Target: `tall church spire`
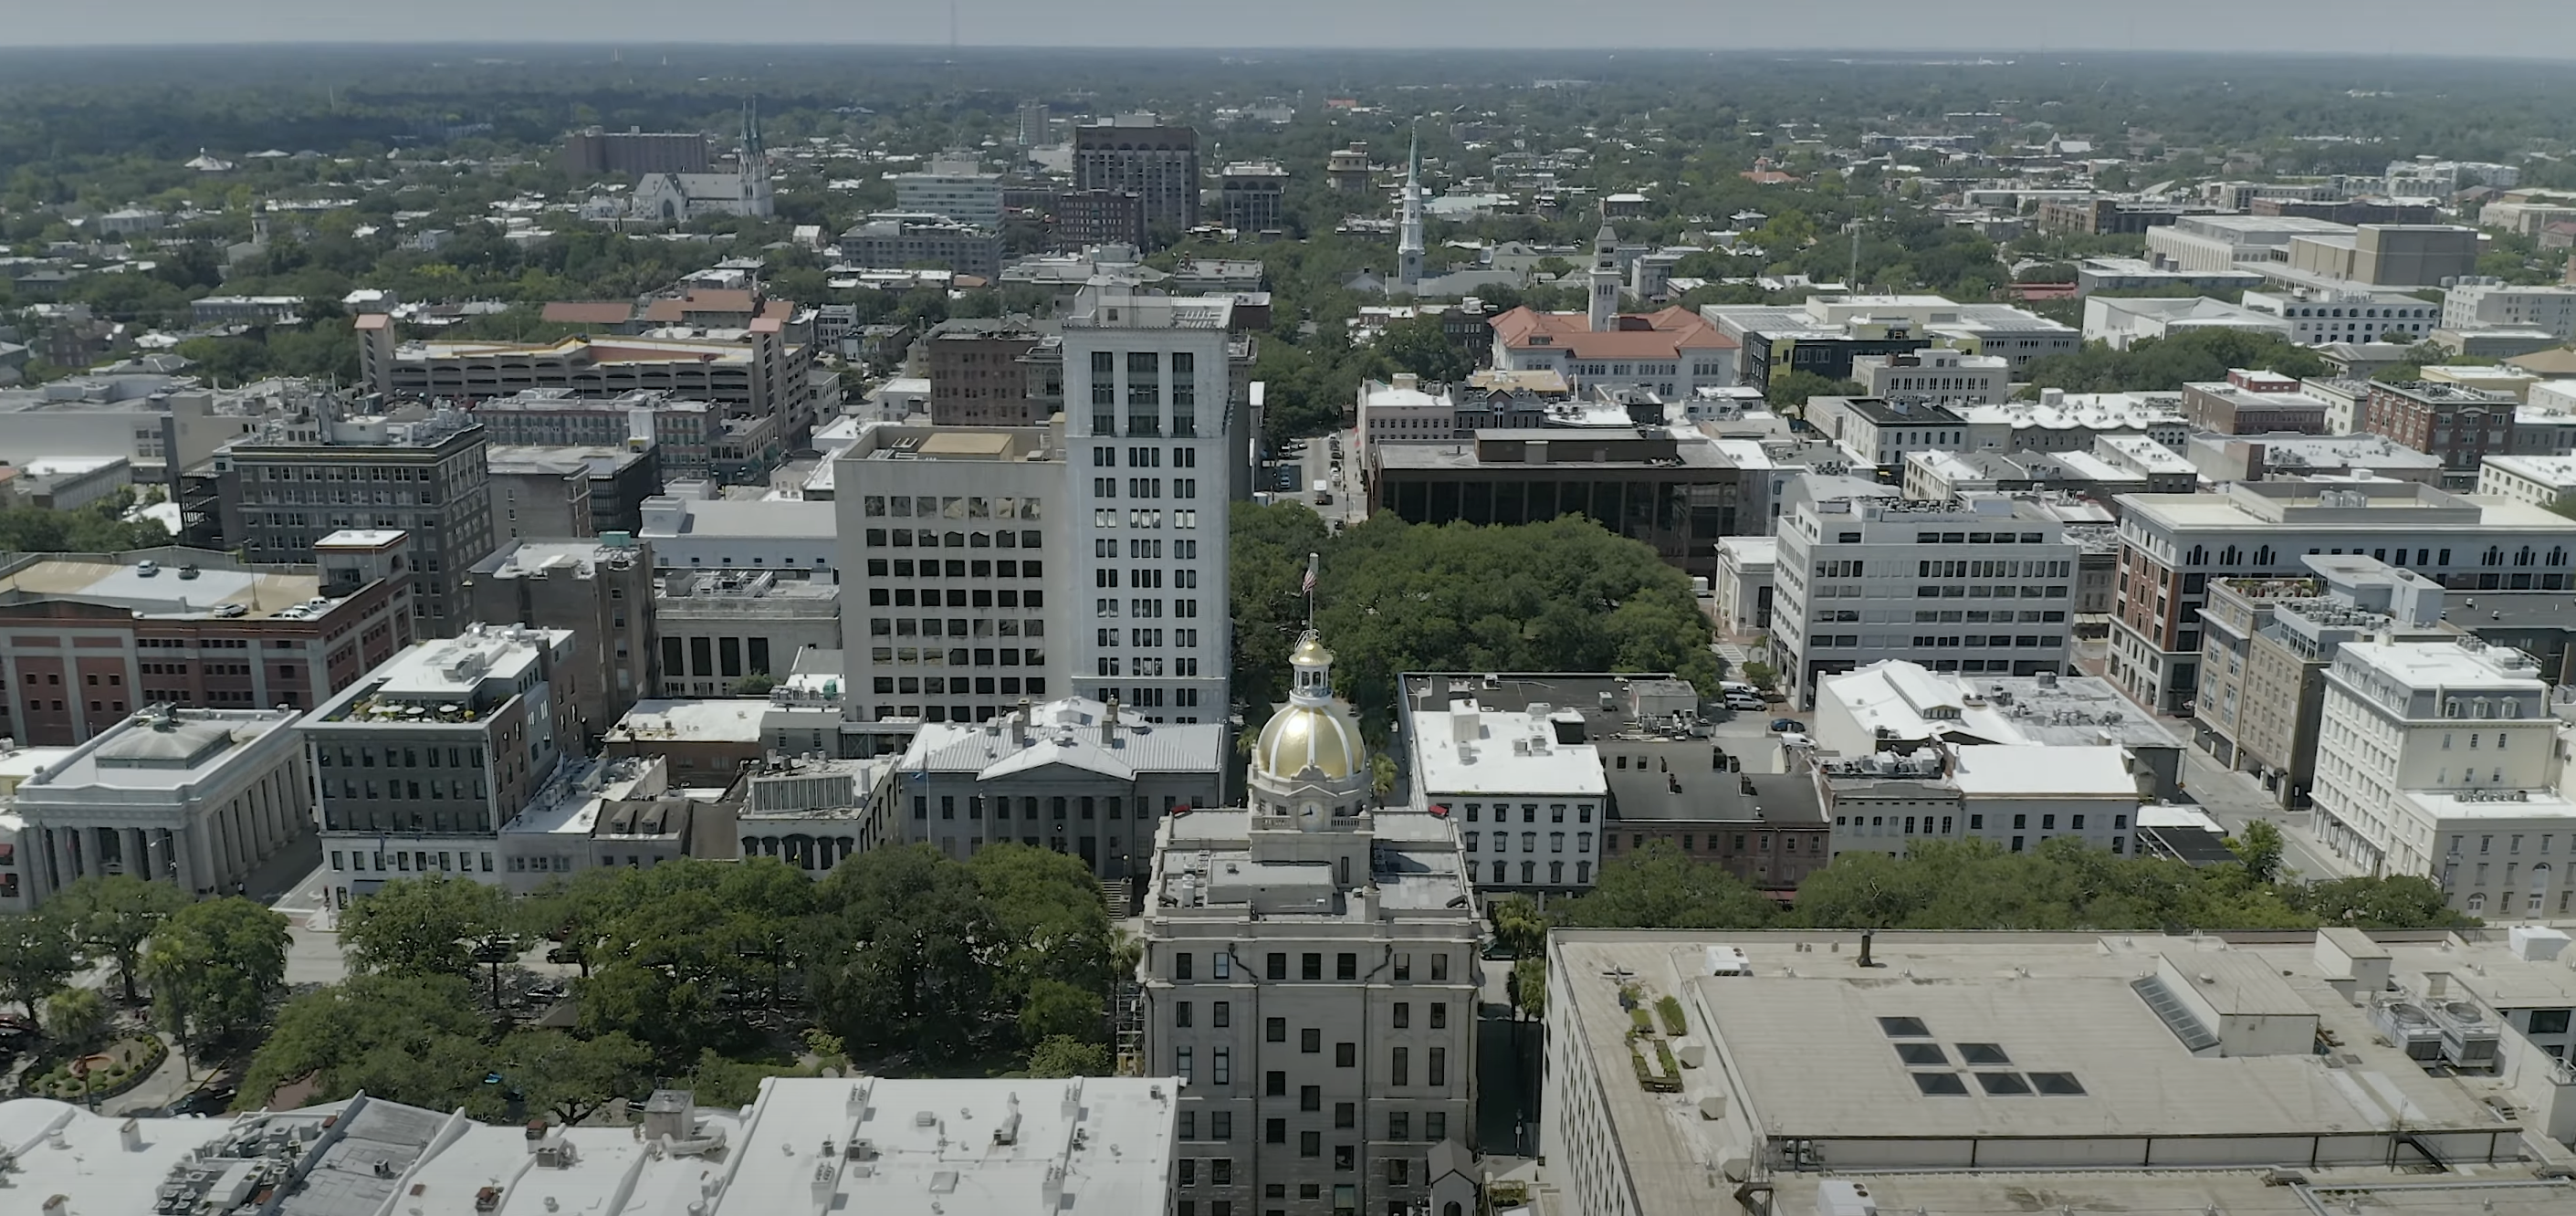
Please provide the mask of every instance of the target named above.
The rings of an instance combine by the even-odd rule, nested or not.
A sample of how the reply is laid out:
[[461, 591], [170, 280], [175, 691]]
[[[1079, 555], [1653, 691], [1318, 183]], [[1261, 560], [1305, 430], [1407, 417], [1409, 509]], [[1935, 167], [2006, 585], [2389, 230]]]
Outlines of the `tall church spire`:
[[1425, 249], [1421, 191], [1418, 178], [1418, 133], [1409, 147], [1407, 176], [1402, 190], [1398, 258], [1398, 287], [1410, 294], [1418, 291], [1423, 268]]
[[756, 97], [746, 101], [743, 112], [743, 125], [737, 170], [741, 207], [739, 214], [769, 219], [774, 213], [774, 198], [769, 166], [760, 132]]

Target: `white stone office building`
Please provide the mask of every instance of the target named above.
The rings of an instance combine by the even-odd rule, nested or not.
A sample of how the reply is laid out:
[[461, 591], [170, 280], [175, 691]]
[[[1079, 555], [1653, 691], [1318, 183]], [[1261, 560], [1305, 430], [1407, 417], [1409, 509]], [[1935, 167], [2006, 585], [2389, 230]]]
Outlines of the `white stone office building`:
[[2558, 725], [2536, 662], [2521, 651], [2466, 637], [2446, 642], [2346, 642], [2326, 670], [2313, 793], [2319, 839], [2372, 874], [2437, 876], [2451, 854], [2441, 812], [2453, 810], [2443, 803], [2401, 798], [2412, 791], [2454, 796], [2552, 789], [2558, 770], [2553, 746]]
[[1853, 356], [1851, 378], [1862, 385], [1866, 396], [1888, 400], [1951, 405], [1999, 404], [2007, 399], [2010, 389], [2009, 361], [2000, 356], [1967, 355], [1949, 348], [1933, 347], [1917, 351]]
[[2441, 328], [2455, 331], [2488, 328], [2537, 328], [2563, 341], [2576, 337], [2576, 285], [2512, 285], [2492, 276], [2469, 276], [2458, 279], [2445, 291], [2441, 314]]
[[1818, 678], [1871, 661], [1905, 658], [1944, 673], [2029, 675], [2065, 669], [2081, 551], [2054, 515], [2033, 503], [1998, 496], [1934, 502], [1852, 498], [1800, 501], [1779, 526], [1772, 629], [1785, 689], [1798, 705], [1812, 704]]
[[1473, 1183], [1455, 1170], [1433, 1171], [1472, 1138], [1479, 908], [1463, 872], [1455, 821], [1433, 814], [1372, 814], [1367, 753], [1349, 708], [1331, 695], [1330, 655], [1310, 631], [1295, 650], [1293, 698], [1264, 725], [1250, 766], [1250, 808], [1166, 816], [1158, 833], [1139, 975], [1144, 991], [1143, 1072], [1182, 1077], [1175, 1186], [1186, 1211], [1402, 1213], [1427, 1210], [1453, 1216], [1476, 1208]]
[[1125, 882], [1149, 870], [1156, 821], [1180, 808], [1208, 808], [1222, 803], [1223, 771], [1234, 753], [1225, 724], [1154, 724], [1118, 704], [1071, 697], [1036, 705], [1024, 699], [1009, 714], [977, 724], [923, 724], [892, 769], [866, 838], [887, 843], [928, 843], [960, 861], [989, 844], [1013, 842], [1079, 856], [1101, 879]]
[[26, 906], [34, 907], [80, 878], [121, 874], [168, 882], [196, 895], [232, 894], [263, 864], [310, 830], [312, 793], [293, 710], [176, 709], [158, 704], [109, 726], [19, 783], [12, 809], [22, 823], [19, 868], [26, 877]]
[[1407, 738], [1422, 810], [1437, 806], [1459, 827], [1470, 877], [1482, 890], [1575, 892], [1591, 887], [1600, 861], [1600, 841], [1607, 819], [1608, 789], [1602, 754], [1585, 736], [1585, 720], [1574, 707], [1532, 704], [1523, 712], [1482, 707], [1470, 696], [1411, 713]]
[[980, 722], [1009, 713], [1023, 697], [1047, 700], [1068, 694], [1066, 604], [1078, 599], [1089, 613], [1088, 576], [1075, 575], [1067, 533], [1069, 490], [1062, 427], [934, 427], [875, 422], [834, 459], [843, 582], [846, 700], [858, 721]]
[[1233, 487], [1236, 402], [1231, 373], [1230, 297], [1176, 298], [1102, 286], [1084, 291], [1063, 323], [1066, 415], [1065, 462], [1070, 503], [1071, 577], [1055, 583], [1075, 597], [1068, 645], [1074, 689], [1097, 701], [1116, 700], [1153, 722], [1221, 721], [1226, 717], [1231, 625], [1227, 598], [1228, 506]]

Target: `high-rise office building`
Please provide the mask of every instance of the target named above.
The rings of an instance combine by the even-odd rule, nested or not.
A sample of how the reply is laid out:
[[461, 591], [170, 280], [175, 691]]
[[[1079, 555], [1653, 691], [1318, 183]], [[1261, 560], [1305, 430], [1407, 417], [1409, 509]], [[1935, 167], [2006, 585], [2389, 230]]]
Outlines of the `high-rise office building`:
[[1229, 298], [1174, 298], [1102, 286], [1084, 291], [1063, 324], [1066, 404], [1065, 455], [1070, 515], [1063, 528], [1072, 541], [1069, 618], [1073, 687], [1099, 701], [1117, 700], [1153, 721], [1195, 722], [1225, 716], [1230, 627], [1227, 605], [1227, 511], [1233, 467], [1228, 447], [1234, 412]]
[[488, 433], [464, 411], [410, 405], [375, 415], [345, 415], [337, 399], [323, 398], [311, 417], [276, 422], [227, 445], [214, 456], [225, 534], [254, 562], [313, 562], [318, 541], [342, 530], [401, 530], [409, 533], [414, 583], [411, 604], [422, 635], [451, 635], [470, 619], [463, 597], [462, 575], [494, 549], [488, 462]]
[[1198, 132], [1189, 127], [1164, 125], [1153, 114], [1128, 114], [1076, 128], [1074, 143], [1074, 186], [1077, 191], [1104, 189], [1135, 192], [1141, 200], [1145, 225], [1170, 225], [1185, 229], [1199, 223], [1201, 196]]

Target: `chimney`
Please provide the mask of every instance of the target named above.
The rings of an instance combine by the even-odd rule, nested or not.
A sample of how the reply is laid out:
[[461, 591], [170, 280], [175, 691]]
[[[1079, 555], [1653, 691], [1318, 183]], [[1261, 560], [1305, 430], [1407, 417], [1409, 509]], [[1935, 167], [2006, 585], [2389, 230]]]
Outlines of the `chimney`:
[[1876, 966], [1872, 957], [1874, 930], [1864, 929], [1860, 935], [1860, 947], [1856, 962], [1859, 967], [1866, 969]]
[[1019, 699], [1016, 710], [1011, 719], [1011, 727], [1014, 744], [1024, 746], [1029, 742], [1029, 731], [1033, 710], [1031, 699], [1025, 696]]
[[1102, 716], [1100, 742], [1105, 746], [1114, 743], [1116, 730], [1120, 714], [1120, 701], [1114, 694], [1105, 702], [1105, 712]]
[[535, 1154], [547, 1139], [547, 1123], [543, 1118], [529, 1120], [525, 1125], [523, 1135], [526, 1153]]
[[122, 1149], [127, 1152], [140, 1152], [145, 1147], [139, 1122], [134, 1118], [128, 1117], [120, 1126], [120, 1136]]

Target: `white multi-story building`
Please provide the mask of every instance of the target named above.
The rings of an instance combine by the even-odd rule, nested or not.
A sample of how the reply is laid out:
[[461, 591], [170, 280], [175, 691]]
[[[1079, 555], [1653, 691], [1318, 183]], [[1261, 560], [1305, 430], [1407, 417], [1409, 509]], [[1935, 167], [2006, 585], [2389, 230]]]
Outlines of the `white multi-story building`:
[[2449, 851], [2439, 838], [2447, 834], [2440, 799], [2405, 803], [2402, 792], [2454, 795], [2550, 789], [2555, 777], [2554, 739], [2558, 724], [2550, 713], [2549, 692], [2535, 662], [2524, 652], [2467, 637], [2443, 641], [2345, 643], [2325, 673], [2313, 794], [2319, 838], [2372, 874], [2436, 876]]
[[577, 689], [571, 630], [487, 627], [477, 622], [458, 637], [415, 644], [339, 693], [297, 724], [309, 760], [333, 902], [337, 907], [396, 878], [434, 873], [493, 883], [504, 881], [495, 857], [502, 828], [535, 803], [566, 756], [578, 755]]
[[2501, 327], [2541, 329], [2562, 340], [2576, 337], [2576, 285], [2513, 285], [2493, 276], [2472, 276], [2459, 279], [2445, 291], [2440, 320], [2443, 329], [2460, 330]]
[[2576, 495], [2576, 456], [2489, 455], [2483, 458], [2476, 490], [2481, 496], [2495, 496], [2556, 510]]
[[1067, 611], [1073, 687], [1098, 701], [1117, 700], [1152, 721], [1198, 722], [1226, 717], [1230, 636], [1227, 515], [1237, 454], [1231, 451], [1237, 404], [1232, 386], [1229, 297], [1177, 298], [1103, 286], [1084, 290], [1063, 324], [1066, 415], [1065, 451], [1072, 569], [1055, 584], [1077, 600]]
[[2166, 712], [2181, 711], [2200, 682], [2201, 616], [2210, 579], [2273, 576], [2306, 577], [2311, 554], [2361, 554], [2412, 571], [2454, 590], [2556, 590], [2576, 585], [2576, 521], [2523, 502], [2456, 494], [2410, 481], [2356, 478], [2330, 483], [2293, 480], [2238, 481], [2216, 494], [2142, 494], [2121, 496], [2120, 550], [2107, 676], [2138, 703]]
[[1766, 536], [1727, 537], [1719, 542], [1717, 574], [1711, 583], [1719, 619], [1725, 629], [1739, 634], [1767, 631], [1773, 607], [1777, 557], [1777, 539]]
[[927, 170], [885, 174], [885, 179], [893, 184], [897, 211], [942, 215], [961, 223], [987, 229], [998, 229], [1003, 216], [1002, 175], [980, 172], [974, 155], [934, 156]]
[[1412, 765], [1424, 808], [1439, 807], [1460, 827], [1470, 877], [1483, 890], [1576, 891], [1591, 887], [1601, 854], [1599, 843], [1607, 818], [1607, 781], [1601, 751], [1585, 737], [1584, 717], [1574, 707], [1534, 704], [1519, 712], [1492, 709], [1460, 698], [1439, 709], [1418, 710], [1410, 714]]
[[1940, 502], [1845, 498], [1800, 501], [1779, 527], [1772, 630], [1786, 690], [1801, 704], [1812, 703], [1818, 678], [1868, 662], [1901, 657], [1945, 673], [2025, 675], [2065, 670], [2081, 546], [2066, 540], [2061, 522], [2034, 504], [1998, 496]]
[[834, 459], [843, 584], [847, 702], [862, 721], [977, 722], [1001, 716], [1025, 697], [1046, 700], [1068, 692], [1065, 624], [1075, 567], [1067, 541], [1070, 486], [1060, 427], [932, 427], [877, 422]]
[[1476, 1206], [1472, 1182], [1440, 1164], [1454, 1160], [1473, 1132], [1480, 909], [1464, 872], [1455, 817], [1423, 813], [1372, 814], [1369, 757], [1349, 708], [1331, 694], [1330, 655], [1310, 630], [1292, 655], [1292, 699], [1263, 726], [1249, 767], [1249, 808], [1164, 816], [1157, 838], [1138, 977], [1143, 989], [1144, 1071], [1180, 1077], [1177, 1190], [1201, 1211], [1436, 1212], [1454, 1216]]
[[2290, 340], [2301, 345], [2377, 342], [2392, 332], [2405, 335], [2404, 341], [2421, 341], [2442, 323], [2443, 309], [2400, 290], [2333, 290], [2299, 288], [2287, 290], [2245, 292], [2241, 304], [2247, 309], [2281, 319], [2288, 326]]
[[1970, 355], [1946, 348], [1933, 347], [1918, 351], [1854, 355], [1851, 378], [1862, 384], [1868, 397], [1950, 405], [1980, 405], [2004, 402], [2010, 391], [2009, 361], [2000, 356]]
[[18, 783], [11, 811], [22, 826], [14, 865], [26, 878], [18, 908], [31, 909], [80, 878], [123, 874], [171, 884], [197, 895], [229, 894], [310, 828], [312, 795], [302, 748], [291, 726], [300, 713], [288, 708], [256, 710], [181, 709], [156, 704], [110, 725], [77, 746], [53, 755]]

